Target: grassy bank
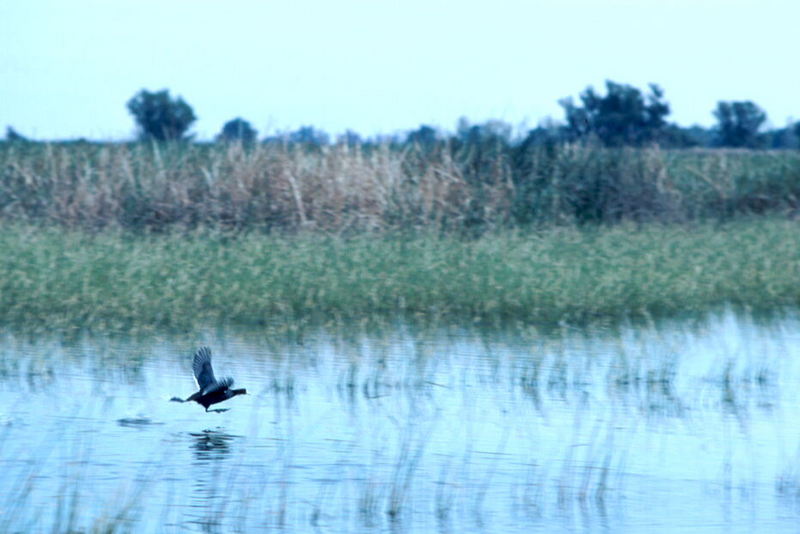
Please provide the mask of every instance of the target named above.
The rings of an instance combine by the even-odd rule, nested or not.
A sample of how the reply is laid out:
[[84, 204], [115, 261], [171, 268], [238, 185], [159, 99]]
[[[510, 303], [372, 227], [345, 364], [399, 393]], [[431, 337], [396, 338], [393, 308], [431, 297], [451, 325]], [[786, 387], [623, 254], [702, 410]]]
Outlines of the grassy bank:
[[800, 207], [800, 152], [787, 151], [668, 151], [656, 149], [609, 149], [579, 145], [529, 146], [483, 141], [469, 144], [320, 146], [289, 145], [97, 144], [0, 143], [0, 220], [51, 224], [95, 230], [108, 227], [134, 230], [207, 227], [228, 229], [311, 230], [341, 233], [368, 230], [418, 229], [456, 231], [473, 235], [501, 228], [637, 221], [679, 222], [729, 218], [742, 215], [789, 212]]
[[251, 233], [230, 237], [216, 231], [147, 235], [108, 231], [96, 234], [14, 225], [0, 228], [0, 322], [26, 325], [112, 327], [119, 325], [160, 326], [266, 323], [322, 318], [326, 320], [403, 317], [423, 319], [557, 321], [702, 311], [728, 302], [766, 309], [800, 303], [800, 243], [797, 223], [783, 219], [753, 219], [722, 224], [619, 226], [603, 229], [556, 229], [540, 233], [502, 232], [471, 240], [432, 236], [402, 237], [362, 235], [350, 238], [303, 234], [288, 238]]

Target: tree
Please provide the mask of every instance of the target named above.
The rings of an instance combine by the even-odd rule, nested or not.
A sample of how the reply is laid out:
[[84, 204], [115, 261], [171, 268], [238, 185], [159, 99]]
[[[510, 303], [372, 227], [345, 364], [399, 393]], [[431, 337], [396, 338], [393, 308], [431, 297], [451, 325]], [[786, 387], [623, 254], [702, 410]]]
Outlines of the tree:
[[337, 136], [337, 143], [341, 145], [345, 145], [349, 147], [353, 147], [364, 144], [364, 141], [358, 133], [352, 130], [348, 129], [344, 133]]
[[421, 126], [407, 134], [405, 139], [405, 143], [416, 147], [425, 151], [429, 151], [436, 147], [439, 141], [439, 134], [436, 129], [428, 125], [421, 125]]
[[513, 126], [501, 120], [495, 119], [488, 120], [481, 124], [471, 124], [465, 117], [461, 117], [458, 122], [456, 135], [457, 139], [466, 144], [489, 144], [506, 146], [511, 143]]
[[529, 130], [525, 137], [518, 146], [519, 152], [524, 153], [533, 147], [542, 146], [551, 146], [562, 143], [568, 140], [567, 128], [563, 125], [549, 118], [547, 118], [539, 124], [536, 128]]
[[558, 103], [565, 109], [568, 135], [574, 139], [580, 139], [595, 136], [606, 146], [638, 145], [659, 141], [667, 125], [665, 118], [670, 112], [669, 104], [663, 99], [664, 93], [660, 87], [650, 83], [650, 93], [646, 96], [638, 89], [632, 86], [613, 82], [606, 81], [607, 95], [601, 96], [590, 86], [580, 96], [582, 106], [575, 105], [571, 97], [563, 99]]
[[16, 131], [13, 127], [7, 125], [6, 132], [6, 140], [10, 142], [28, 142], [29, 139]]
[[483, 183], [497, 183], [501, 178], [504, 169], [503, 164], [511, 146], [512, 126], [500, 120], [488, 120], [481, 124], [470, 124], [466, 118], [461, 118], [458, 123], [456, 134], [448, 144], [453, 158], [460, 167], [465, 180], [474, 185], [479, 185]]
[[689, 146], [710, 147], [714, 146], [715, 138], [715, 132], [713, 128], [700, 126], [696, 124], [688, 127], [675, 127], [681, 130], [682, 134], [688, 142], [682, 145], [678, 144], [676, 145], [685, 147]]
[[778, 128], [765, 131], [760, 134], [764, 141], [763, 146], [774, 149], [791, 149], [800, 147], [798, 144], [797, 125], [790, 124], [783, 128]]
[[329, 138], [328, 134], [309, 125], [310, 126], [302, 126], [295, 131], [288, 134], [288, 142], [309, 146], [307, 147], [319, 147], [327, 145], [329, 142]]
[[248, 121], [238, 117], [225, 123], [221, 131], [217, 136], [217, 140], [224, 142], [239, 142], [247, 144], [251, 144], [255, 142], [257, 138], [257, 132]]
[[145, 139], [152, 139], [160, 141], [184, 139], [189, 126], [197, 119], [191, 107], [180, 97], [174, 98], [170, 97], [168, 90], [152, 92], [143, 89], [127, 102], [127, 108], [135, 120], [140, 130], [140, 138]]
[[758, 131], [768, 118], [764, 111], [751, 101], [734, 101], [730, 102], [720, 101], [713, 113], [718, 122], [717, 130], [719, 146], [755, 148], [762, 145], [763, 140]]

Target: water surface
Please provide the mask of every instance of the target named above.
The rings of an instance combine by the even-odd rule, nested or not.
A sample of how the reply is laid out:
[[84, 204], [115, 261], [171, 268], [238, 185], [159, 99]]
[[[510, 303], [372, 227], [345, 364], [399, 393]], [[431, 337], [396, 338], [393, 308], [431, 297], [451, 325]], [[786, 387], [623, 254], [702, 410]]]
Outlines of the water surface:
[[[123, 531], [225, 532], [276, 529], [287, 531], [445, 532], [672, 531], [679, 529], [711, 532], [796, 531], [800, 513], [800, 323], [794, 316], [763, 320], [727, 312], [703, 319], [610, 328], [568, 328], [545, 334], [533, 328], [500, 330], [384, 328], [316, 329], [289, 340], [268, 331], [230, 332], [211, 330], [200, 336], [138, 336], [82, 335], [69, 340], [4, 333], [0, 344], [0, 531], [92, 530], [108, 527]], [[199, 405], [170, 403], [170, 396], [186, 397], [194, 391], [190, 354], [203, 343], [212, 347], [217, 376], [231, 376], [250, 393], [217, 406], [228, 412], [206, 414]]]

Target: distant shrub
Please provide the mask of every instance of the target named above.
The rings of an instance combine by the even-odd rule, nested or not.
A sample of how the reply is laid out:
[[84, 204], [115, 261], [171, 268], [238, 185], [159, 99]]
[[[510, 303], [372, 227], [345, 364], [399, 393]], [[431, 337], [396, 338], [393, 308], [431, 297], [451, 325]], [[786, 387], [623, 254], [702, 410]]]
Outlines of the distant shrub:
[[28, 138], [20, 134], [11, 126], [7, 126], [6, 131], [6, 140], [10, 142], [26, 142], [30, 140]]
[[714, 113], [718, 123], [719, 146], [742, 148], [755, 148], [763, 146], [764, 142], [763, 136], [759, 135], [759, 130], [766, 121], [767, 115], [761, 108], [751, 101], [725, 102], [720, 100]]
[[664, 92], [658, 85], [650, 84], [650, 94], [645, 95], [638, 89], [629, 85], [616, 83], [609, 80], [606, 84], [607, 92], [604, 96], [596, 93], [592, 87], [587, 88], [580, 96], [582, 105], [576, 105], [571, 98], [562, 99], [560, 103], [565, 110], [568, 134], [575, 140], [596, 136], [605, 146], [615, 147], [637, 145], [660, 141], [667, 126], [666, 118], [670, 112], [669, 104], [664, 100]]
[[172, 98], [166, 89], [154, 93], [143, 89], [127, 102], [127, 108], [134, 118], [140, 130], [140, 138], [145, 139], [151, 139], [161, 141], [185, 139], [186, 133], [196, 117], [191, 107], [180, 97]]
[[228, 142], [240, 142], [248, 144], [254, 143], [257, 138], [257, 130], [247, 121], [241, 118], [235, 118], [225, 123], [221, 131], [217, 137], [217, 141]]

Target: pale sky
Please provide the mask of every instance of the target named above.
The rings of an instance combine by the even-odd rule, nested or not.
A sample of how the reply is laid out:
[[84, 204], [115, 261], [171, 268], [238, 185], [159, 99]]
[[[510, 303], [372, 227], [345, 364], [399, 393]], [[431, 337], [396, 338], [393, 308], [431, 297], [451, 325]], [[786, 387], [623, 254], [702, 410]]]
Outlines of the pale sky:
[[452, 0], [316, 0], [0, 0], [0, 137], [7, 125], [34, 139], [128, 139], [135, 135], [135, 125], [124, 104], [140, 89], [168, 89], [191, 104], [198, 118], [192, 129], [201, 140], [213, 137], [227, 120], [241, 115], [263, 135], [313, 125], [335, 135], [350, 128], [364, 135], [397, 133], [429, 124], [452, 132], [460, 116], [474, 123], [497, 118], [522, 128], [533, 127], [545, 118], [564, 119], [558, 99], [577, 95], [589, 85], [603, 91], [606, 78], [646, 89], [649, 82], [660, 84], [673, 109], [669, 119], [682, 125], [713, 125], [712, 111], [718, 100], [752, 100], [767, 111], [772, 126], [784, 126], [790, 118], [800, 119], [800, 71], [798, 67], [800, 0], [494, 0], [488, 1]]

